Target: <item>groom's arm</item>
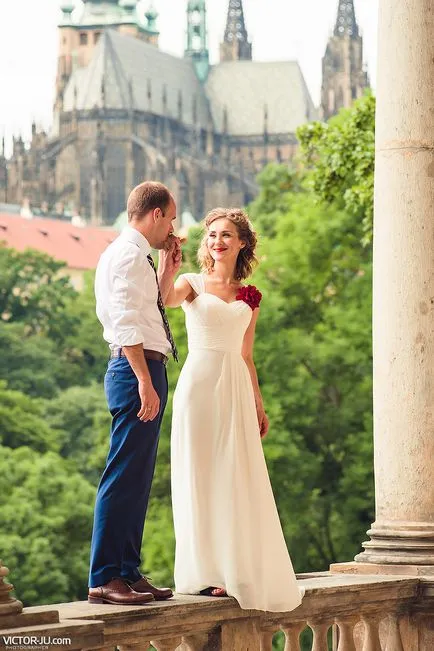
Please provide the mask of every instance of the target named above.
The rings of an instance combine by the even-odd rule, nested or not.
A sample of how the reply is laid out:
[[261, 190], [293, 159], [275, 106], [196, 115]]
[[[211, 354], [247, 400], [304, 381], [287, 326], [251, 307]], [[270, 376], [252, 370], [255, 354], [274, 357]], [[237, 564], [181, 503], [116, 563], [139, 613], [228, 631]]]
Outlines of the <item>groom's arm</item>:
[[108, 299], [114, 334], [114, 343], [122, 348], [129, 363], [138, 380], [138, 390], [141, 402], [140, 410], [137, 415], [143, 421], [153, 420], [159, 413], [160, 400], [153, 386], [147, 363], [143, 353], [143, 336], [139, 327], [139, 314], [142, 307], [143, 277], [143, 260], [137, 247], [131, 247], [112, 265], [113, 285]]

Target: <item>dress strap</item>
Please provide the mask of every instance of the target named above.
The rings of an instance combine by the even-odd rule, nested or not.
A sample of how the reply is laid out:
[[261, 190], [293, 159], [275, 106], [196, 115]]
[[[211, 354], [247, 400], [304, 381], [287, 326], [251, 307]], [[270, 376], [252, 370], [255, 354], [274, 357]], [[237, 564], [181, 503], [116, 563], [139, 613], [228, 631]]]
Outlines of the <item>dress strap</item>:
[[186, 280], [190, 285], [196, 294], [199, 295], [205, 291], [205, 284], [203, 274], [191, 273], [185, 273], [179, 277]]

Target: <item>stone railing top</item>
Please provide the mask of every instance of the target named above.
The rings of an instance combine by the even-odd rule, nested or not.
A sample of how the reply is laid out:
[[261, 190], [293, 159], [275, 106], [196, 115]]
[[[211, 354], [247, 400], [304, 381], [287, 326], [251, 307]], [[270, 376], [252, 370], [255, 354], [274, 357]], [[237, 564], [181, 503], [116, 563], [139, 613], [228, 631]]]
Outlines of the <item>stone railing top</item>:
[[249, 618], [258, 619], [262, 630], [271, 629], [280, 626], [289, 626], [293, 623], [324, 620], [333, 621], [338, 617], [349, 617], [353, 614], [369, 616], [388, 611], [398, 612], [402, 606], [417, 599], [420, 589], [419, 578], [409, 577], [334, 575], [324, 573], [317, 575], [300, 575], [299, 584], [306, 590], [302, 605], [290, 613], [269, 613], [242, 610], [234, 599], [179, 595], [166, 602], [156, 602], [142, 606], [91, 605], [86, 602], [77, 602], [30, 608], [25, 609], [29, 613], [42, 612], [46, 609], [58, 609], [61, 621], [74, 619], [103, 621], [105, 625], [105, 646], [120, 644], [125, 645], [137, 643], [137, 638], [148, 639], [164, 636], [181, 636], [190, 634], [193, 629], [196, 633], [210, 631], [219, 624]]

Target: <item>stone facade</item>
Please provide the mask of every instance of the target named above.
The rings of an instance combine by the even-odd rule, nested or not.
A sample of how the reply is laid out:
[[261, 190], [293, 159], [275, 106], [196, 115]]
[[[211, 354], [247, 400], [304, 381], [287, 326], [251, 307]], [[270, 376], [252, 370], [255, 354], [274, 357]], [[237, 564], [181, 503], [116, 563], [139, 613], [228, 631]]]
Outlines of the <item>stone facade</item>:
[[[177, 198], [179, 216], [188, 211], [200, 220], [205, 212], [216, 205], [244, 205], [253, 199], [257, 191], [256, 176], [269, 161], [290, 163], [297, 150], [296, 130], [299, 125], [318, 117], [298, 63], [291, 61], [269, 63], [252, 61], [252, 46], [249, 41], [241, 0], [229, 0], [227, 19], [219, 64], [210, 66], [207, 45], [206, 0], [189, 0], [187, 7], [187, 47], [183, 58], [172, 57], [158, 49], [157, 14], [151, 5], [143, 18], [139, 15], [136, 0], [87, 0], [79, 17], [68, 0], [62, 4], [62, 21], [59, 26], [59, 52], [53, 127], [50, 133], [41, 133], [33, 126], [30, 148], [26, 148], [21, 138], [14, 140], [11, 161], [0, 161], [0, 199], [19, 204], [27, 197], [31, 204], [64, 207], [97, 223], [111, 224], [123, 210], [130, 189], [145, 178], [161, 180], [169, 186]], [[352, 93], [345, 96], [345, 102], [351, 103]], [[329, 80], [330, 89], [336, 82]]]

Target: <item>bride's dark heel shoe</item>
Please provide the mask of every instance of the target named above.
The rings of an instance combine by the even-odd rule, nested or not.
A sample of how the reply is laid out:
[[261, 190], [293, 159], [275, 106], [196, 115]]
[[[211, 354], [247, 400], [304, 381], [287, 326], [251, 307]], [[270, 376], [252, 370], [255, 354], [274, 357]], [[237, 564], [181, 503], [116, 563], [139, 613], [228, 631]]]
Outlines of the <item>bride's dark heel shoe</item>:
[[224, 597], [228, 596], [226, 590], [223, 588], [213, 588], [211, 592], [211, 596], [216, 597]]
[[228, 596], [226, 590], [223, 588], [215, 587], [211, 586], [200, 591], [200, 594], [204, 596], [223, 597]]

